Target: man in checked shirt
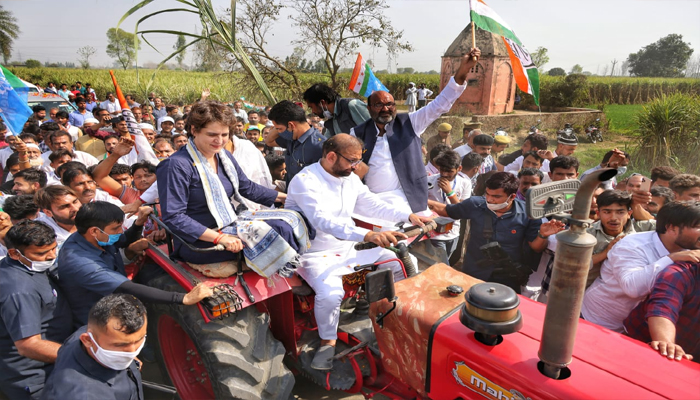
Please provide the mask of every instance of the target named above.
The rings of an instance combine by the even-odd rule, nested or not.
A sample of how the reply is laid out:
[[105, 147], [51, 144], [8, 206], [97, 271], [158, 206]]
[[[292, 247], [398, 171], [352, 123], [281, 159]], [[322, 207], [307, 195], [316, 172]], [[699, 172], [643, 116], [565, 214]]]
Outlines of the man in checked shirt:
[[700, 263], [681, 262], [672, 265], [663, 270], [656, 279], [653, 290], [647, 300], [639, 304], [630, 314], [624, 322], [625, 330], [632, 338], [649, 343], [651, 347], [665, 357], [679, 361], [684, 358], [695, 361], [700, 360], [700, 307]]

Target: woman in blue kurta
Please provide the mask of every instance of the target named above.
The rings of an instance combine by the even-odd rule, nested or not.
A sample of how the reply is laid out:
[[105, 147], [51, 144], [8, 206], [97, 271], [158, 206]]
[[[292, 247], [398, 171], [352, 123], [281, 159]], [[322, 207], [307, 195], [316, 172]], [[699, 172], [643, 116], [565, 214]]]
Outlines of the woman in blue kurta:
[[190, 138], [188, 144], [159, 164], [156, 173], [163, 221], [173, 232], [196, 247], [205, 248], [219, 243], [228, 251], [203, 253], [194, 252], [175, 240], [174, 255], [193, 265], [220, 263], [237, 259], [236, 254], [245, 248], [246, 261], [250, 267], [265, 276], [256, 266], [260, 265], [263, 270], [268, 261], [263, 259], [268, 255], [279, 264], [280, 255], [284, 264], [297, 257], [297, 251], [305, 251], [307, 238], [297, 237], [298, 230], [305, 234], [306, 229], [298, 224], [299, 218], [290, 211], [275, 210], [273, 219], [265, 218], [265, 212], [253, 214], [234, 210], [231, 201], [241, 196], [265, 206], [271, 206], [276, 202], [284, 202], [286, 195], [256, 184], [247, 178], [232, 155], [223, 148], [229, 139], [229, 126], [234, 117], [231, 109], [225, 105], [210, 101], [195, 103], [188, 117], [187, 124]]

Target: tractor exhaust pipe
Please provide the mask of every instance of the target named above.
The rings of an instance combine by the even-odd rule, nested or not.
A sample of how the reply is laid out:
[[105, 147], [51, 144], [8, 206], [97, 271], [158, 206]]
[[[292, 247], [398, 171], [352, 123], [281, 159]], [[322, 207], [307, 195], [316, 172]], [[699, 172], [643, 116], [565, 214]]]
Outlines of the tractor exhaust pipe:
[[585, 231], [593, 222], [588, 219], [593, 193], [600, 183], [610, 179], [618, 173], [616, 169], [607, 168], [596, 171], [588, 175], [581, 184], [578, 190], [569, 222], [570, 229], [557, 234], [557, 245], [540, 348], [538, 354], [542, 364], [541, 373], [553, 379], [559, 379], [562, 371], [571, 363], [574, 344], [586, 282], [593, 250], [597, 239]]

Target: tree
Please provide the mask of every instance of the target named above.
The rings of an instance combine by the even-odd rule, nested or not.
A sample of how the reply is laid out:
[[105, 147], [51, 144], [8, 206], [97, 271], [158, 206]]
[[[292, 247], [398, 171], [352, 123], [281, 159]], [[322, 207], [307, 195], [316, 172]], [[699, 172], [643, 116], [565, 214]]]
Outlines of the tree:
[[621, 76], [628, 76], [629, 74], [629, 68], [630, 64], [628, 60], [624, 60], [626, 61], [623, 61], [620, 68], [621, 72], [620, 73]]
[[175, 57], [179, 67], [182, 69], [184, 60], [186, 54], [186, 50], [184, 47], [186, 44], [186, 40], [184, 35], [180, 34], [177, 37], [176, 43], [173, 47], [174, 50], [180, 50], [176, 56], [177, 57]]
[[541, 46], [536, 49], [534, 53], [531, 54], [531, 58], [533, 62], [537, 67], [539, 72], [542, 73], [542, 67], [549, 62], [550, 58], [547, 54], [549, 50]]
[[4, 10], [2, 5], [0, 5], [0, 53], [2, 53], [4, 64], [8, 64], [12, 51], [13, 41], [18, 38], [20, 31], [16, 18], [13, 15], [11, 11]]
[[570, 72], [570, 74], [581, 74], [583, 71], [583, 69], [581, 65], [577, 64], [573, 66]]
[[634, 76], [647, 77], [680, 77], [684, 76], [684, 71], [693, 51], [689, 43], [683, 42], [682, 35], [676, 34], [671, 34], [660, 39], [656, 42], [644, 47], [636, 53], [631, 53], [628, 58], [630, 74]]
[[135, 59], [137, 50], [140, 50], [140, 40], [132, 33], [130, 33], [118, 28], [110, 28], [107, 32], [108, 46], [107, 44], [106, 53], [111, 57], [125, 70], [131, 66], [134, 59]]
[[564, 76], [566, 75], [566, 71], [563, 68], [557, 67], [550, 69], [547, 74], [551, 76]]
[[700, 78], [700, 55], [698, 55], [689, 60], [686, 67], [686, 74], [685, 76], [689, 78]]
[[412, 46], [407, 42], [402, 41], [403, 31], [396, 31], [384, 12], [388, 7], [385, 0], [299, 0], [290, 3], [289, 7], [296, 12], [290, 16], [294, 23], [298, 27], [297, 36], [293, 43], [305, 46], [311, 46], [322, 55], [330, 76], [330, 84], [334, 89], [339, 89], [341, 83], [338, 75], [342, 63], [349, 58], [354, 60], [358, 47], [362, 44], [378, 47], [386, 46], [388, 52], [393, 53], [404, 51], [412, 51]]
[[78, 61], [83, 69], [90, 69], [90, 64], [89, 59], [98, 51], [94, 47], [90, 46], [84, 46], [79, 48], [77, 52], [79, 56]]
[[40, 68], [42, 65], [40, 61], [33, 59], [27, 59], [25, 63], [26, 67], [29, 68]]

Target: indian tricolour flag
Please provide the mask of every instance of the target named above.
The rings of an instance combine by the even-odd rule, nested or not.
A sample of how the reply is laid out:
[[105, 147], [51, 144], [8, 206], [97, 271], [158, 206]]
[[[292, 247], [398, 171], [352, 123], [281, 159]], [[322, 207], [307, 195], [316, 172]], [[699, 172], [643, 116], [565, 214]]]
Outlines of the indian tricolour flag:
[[532, 61], [531, 57], [515, 34], [511, 27], [482, 0], [470, 0], [470, 14], [472, 22], [479, 28], [501, 36], [502, 36], [510, 57], [516, 82], [521, 91], [531, 94], [534, 98], [536, 104], [539, 105], [539, 76], [537, 68]]
[[389, 91], [376, 77], [373, 73], [368, 63], [366, 63], [360, 53], [358, 53], [358, 57], [352, 74], [348, 89], [365, 97], [369, 97], [374, 91]]

